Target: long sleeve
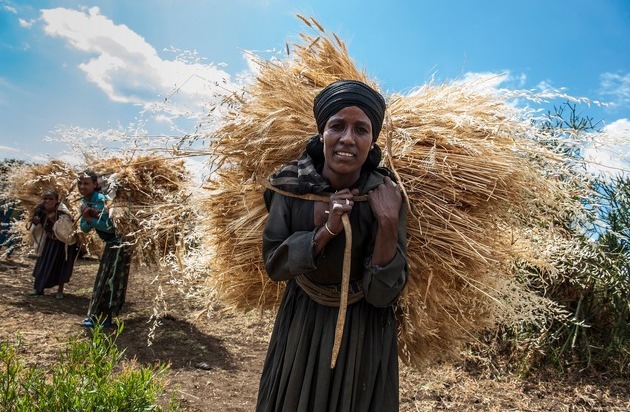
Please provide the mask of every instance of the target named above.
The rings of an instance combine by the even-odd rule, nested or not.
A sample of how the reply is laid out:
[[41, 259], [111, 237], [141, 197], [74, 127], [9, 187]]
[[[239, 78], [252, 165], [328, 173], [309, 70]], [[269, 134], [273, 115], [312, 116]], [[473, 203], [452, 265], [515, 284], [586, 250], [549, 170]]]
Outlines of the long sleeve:
[[278, 281], [290, 279], [302, 273], [310, 272], [316, 268], [313, 253], [313, 246], [315, 230], [297, 230], [292, 232], [290, 223], [293, 219], [291, 211], [291, 199], [276, 193], [271, 202], [267, 223], [263, 233], [263, 257], [266, 270], [271, 279]]
[[363, 279], [363, 286], [366, 301], [377, 307], [384, 307], [393, 304], [401, 292], [406, 283], [408, 270], [406, 255], [406, 203], [403, 202], [398, 224], [398, 238], [396, 250], [396, 254], [390, 263], [383, 267], [373, 266], [372, 267], [370, 257], [365, 260], [365, 269]]
[[[314, 256], [313, 249], [314, 236], [317, 229], [312, 222], [313, 207], [312, 202], [300, 199], [286, 197], [275, 193], [268, 204], [269, 212], [267, 223], [263, 232], [263, 257], [266, 270], [270, 278], [275, 281], [288, 280], [300, 274], [305, 274], [315, 282], [325, 284], [340, 284], [344, 256], [345, 235], [341, 234], [330, 242], [319, 256]], [[350, 217], [353, 230], [351, 272], [351, 280], [356, 281], [361, 280], [367, 302], [376, 307], [385, 307], [394, 303], [405, 285], [407, 278], [406, 239], [406, 205], [402, 204], [398, 227], [398, 237], [395, 257], [385, 267], [371, 266], [371, 259], [377, 227], [368, 202], [360, 202]]]
[[82, 217], [81, 217], [79, 222], [82, 232], [89, 232], [92, 228], [100, 232], [109, 233], [113, 233], [115, 229], [113, 222], [105, 208], [105, 203], [108, 199], [107, 196], [99, 192], [94, 192], [90, 200], [83, 199], [83, 204], [85, 204], [91, 208], [99, 210], [101, 213], [96, 217], [88, 221]]
[[90, 231], [92, 228], [93, 227], [82, 218], [84, 217], [81, 217], [79, 223], [80, 228], [82, 232], [86, 233]]
[[107, 212], [104, 213], [100, 214], [98, 218], [94, 218], [91, 222], [87, 222], [85, 219], [81, 218], [80, 221], [80, 227], [83, 233], [88, 232], [93, 229], [103, 232], [110, 233], [114, 233], [114, 228], [112, 220], [108, 217]]
[[[39, 224], [44, 224], [47, 217], [47, 213], [45, 210], [44, 206], [40, 203], [35, 209], [32, 216], [31, 220], [36, 217], [39, 219]], [[7, 214], [7, 218], [6, 222], [9, 222], [8, 216]]]

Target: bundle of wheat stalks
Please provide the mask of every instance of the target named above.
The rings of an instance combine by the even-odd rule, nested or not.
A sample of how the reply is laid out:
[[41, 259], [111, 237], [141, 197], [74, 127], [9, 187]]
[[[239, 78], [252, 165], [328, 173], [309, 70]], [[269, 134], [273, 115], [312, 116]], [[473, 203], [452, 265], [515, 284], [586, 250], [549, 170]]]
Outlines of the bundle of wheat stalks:
[[[156, 155], [139, 157], [125, 156], [123, 152], [120, 157], [101, 159], [88, 159], [84, 168], [74, 168], [61, 161], [55, 160], [45, 164], [27, 165], [14, 172], [9, 180], [8, 196], [18, 201], [27, 212], [31, 212], [40, 201], [41, 195], [45, 190], [54, 189], [60, 194], [60, 198], [73, 212], [77, 219], [81, 196], [76, 188], [76, 181], [79, 171], [89, 168], [95, 171], [103, 188], [113, 199], [107, 204], [118, 233], [134, 248], [134, 260], [139, 264], [154, 265], [170, 254], [180, 255], [187, 220], [190, 216], [186, 186], [189, 179], [182, 160], [176, 160]], [[99, 254], [103, 247], [91, 231], [80, 239], [87, 248], [89, 253]]]
[[[497, 96], [475, 92], [474, 84], [428, 84], [408, 95], [389, 95], [386, 120], [378, 142], [385, 152], [384, 163], [394, 171], [402, 184], [409, 208], [407, 224], [408, 236], [409, 279], [398, 306], [400, 354], [405, 362], [418, 365], [453, 355], [477, 333], [500, 319], [522, 317], [545, 309], [547, 303], [525, 290], [513, 278], [510, 266], [514, 259], [535, 259], [537, 246], [520, 237], [523, 227], [547, 218], [533, 206], [561, 189], [556, 182], [546, 178], [546, 168], [553, 167], [559, 159], [535, 143], [535, 131], [519, 111]], [[302, 35], [303, 43], [294, 45], [294, 55], [284, 60], [258, 60], [260, 72], [255, 82], [232, 102], [234, 109], [212, 139], [213, 174], [206, 186], [208, 190], [200, 209], [212, 218], [202, 223], [209, 234], [205, 243], [213, 286], [222, 302], [241, 309], [270, 308], [278, 303], [284, 285], [271, 282], [265, 272], [261, 255], [261, 238], [266, 216], [261, 182], [281, 165], [300, 156], [307, 139], [317, 131], [312, 112], [313, 98], [324, 86], [337, 79], [358, 79], [378, 88], [377, 84], [355, 67], [343, 43], [335, 36], [329, 37], [315, 20], [302, 19], [318, 33], [317, 37]]]
[[[77, 171], [71, 166], [62, 160], [53, 160], [47, 163], [33, 164], [25, 164], [18, 166], [10, 172], [7, 181], [5, 196], [18, 204], [24, 210], [24, 219], [27, 224], [15, 226], [13, 230], [21, 234], [22, 239], [28, 239], [28, 231], [34, 210], [41, 202], [41, 195], [48, 190], [54, 190], [58, 193], [60, 201], [64, 203], [70, 210], [74, 218], [78, 219], [78, 209], [80, 197], [76, 188]], [[99, 254], [103, 247], [93, 234], [78, 233], [78, 240], [89, 254]]]
[[190, 210], [188, 202], [187, 185], [189, 177], [182, 160], [176, 160], [156, 155], [129, 158], [121, 157], [89, 161], [91, 169], [97, 173], [107, 187], [113, 200], [109, 203], [110, 214], [116, 227], [117, 232], [123, 236], [123, 240], [134, 248], [134, 262], [145, 265], [157, 265], [172, 253], [178, 257], [182, 252], [183, 239], [187, 222], [190, 218]]
[[60, 160], [54, 160], [47, 163], [30, 165], [26, 164], [17, 167], [11, 171], [7, 179], [7, 197], [18, 202], [29, 217], [37, 205], [41, 203], [41, 197], [43, 193], [49, 190], [54, 190], [58, 193], [61, 200], [66, 201], [70, 198], [71, 193], [76, 194], [76, 171], [68, 164]]

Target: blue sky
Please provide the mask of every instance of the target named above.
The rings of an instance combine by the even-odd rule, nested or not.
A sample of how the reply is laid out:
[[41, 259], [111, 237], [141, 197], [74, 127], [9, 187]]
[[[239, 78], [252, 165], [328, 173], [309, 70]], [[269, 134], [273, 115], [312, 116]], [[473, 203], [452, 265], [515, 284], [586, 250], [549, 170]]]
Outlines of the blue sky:
[[[206, 111], [221, 94], [234, 89], [251, 73], [245, 51], [257, 53], [284, 49], [287, 42], [298, 41], [297, 33], [310, 31], [294, 14], [313, 17], [345, 41], [356, 64], [378, 81], [385, 92], [406, 92], [432, 80], [439, 82], [475, 76], [495, 76], [496, 86], [514, 89], [561, 89], [570, 95], [608, 103], [604, 106], [580, 106], [581, 112], [603, 122], [608, 131], [630, 142], [630, 0], [533, 0], [521, 1], [487, 0], [393, 1], [185, 0], [82, 1], [66, 0], [0, 0], [0, 158], [16, 158], [36, 162], [60, 156], [67, 146], [50, 138], [80, 139], [89, 130], [121, 129], [182, 135], [194, 128], [194, 114]], [[169, 105], [157, 115], [155, 109], [168, 96]]]

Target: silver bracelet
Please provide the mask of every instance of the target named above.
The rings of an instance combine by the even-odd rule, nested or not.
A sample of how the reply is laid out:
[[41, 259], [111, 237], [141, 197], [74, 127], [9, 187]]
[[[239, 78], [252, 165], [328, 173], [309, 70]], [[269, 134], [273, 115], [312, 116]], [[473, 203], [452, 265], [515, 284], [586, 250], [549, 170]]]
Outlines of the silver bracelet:
[[330, 230], [327, 224], [327, 221], [324, 226], [327, 231], [333, 236], [337, 236], [338, 234], [339, 233], [335, 233]]

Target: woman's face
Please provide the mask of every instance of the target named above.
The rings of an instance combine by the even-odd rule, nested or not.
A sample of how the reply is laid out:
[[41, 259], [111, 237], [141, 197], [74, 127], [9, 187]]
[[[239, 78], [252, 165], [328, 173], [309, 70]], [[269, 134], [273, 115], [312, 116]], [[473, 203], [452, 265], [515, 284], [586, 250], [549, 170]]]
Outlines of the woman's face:
[[78, 180], [78, 190], [81, 195], [85, 197], [90, 196], [91, 196], [97, 186], [97, 182], [95, 182], [89, 177], [80, 177]]
[[331, 180], [341, 177], [352, 177], [358, 179], [363, 164], [366, 160], [372, 144], [372, 126], [369, 117], [359, 108], [355, 106], [349, 106], [341, 110], [329, 118], [324, 128], [323, 134], [324, 152], [325, 161], [323, 175]]
[[44, 194], [42, 197], [42, 202], [44, 207], [47, 212], [51, 212], [55, 211], [57, 202], [57, 199], [51, 194]]

